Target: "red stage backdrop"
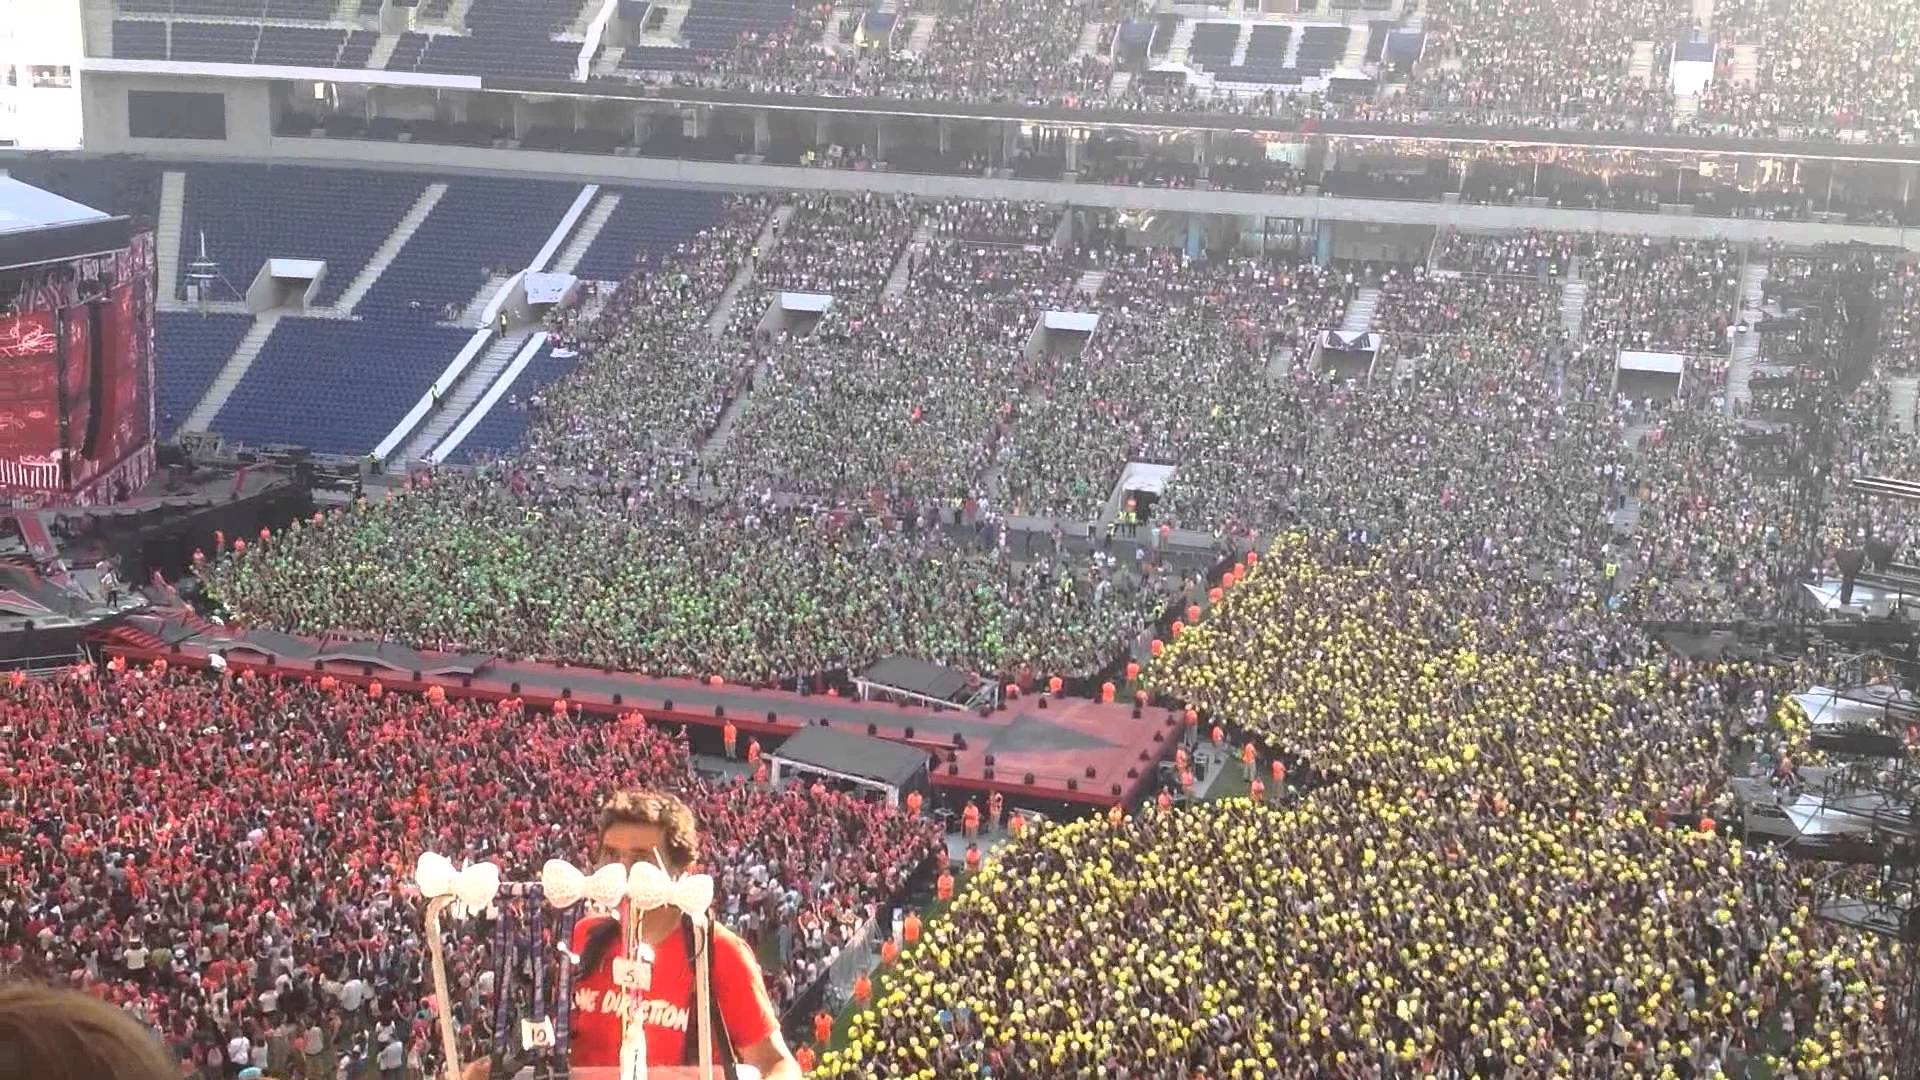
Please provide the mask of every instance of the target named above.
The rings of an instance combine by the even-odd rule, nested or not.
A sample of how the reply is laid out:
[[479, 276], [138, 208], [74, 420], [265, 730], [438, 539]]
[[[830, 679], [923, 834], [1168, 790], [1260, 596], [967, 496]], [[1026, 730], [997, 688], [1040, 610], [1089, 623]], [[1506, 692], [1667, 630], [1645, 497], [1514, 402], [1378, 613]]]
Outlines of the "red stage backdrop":
[[21, 276], [18, 310], [0, 317], [0, 499], [14, 504], [103, 503], [125, 498], [143, 486], [153, 467], [153, 252], [151, 234], [137, 234], [125, 251], [9, 272]]

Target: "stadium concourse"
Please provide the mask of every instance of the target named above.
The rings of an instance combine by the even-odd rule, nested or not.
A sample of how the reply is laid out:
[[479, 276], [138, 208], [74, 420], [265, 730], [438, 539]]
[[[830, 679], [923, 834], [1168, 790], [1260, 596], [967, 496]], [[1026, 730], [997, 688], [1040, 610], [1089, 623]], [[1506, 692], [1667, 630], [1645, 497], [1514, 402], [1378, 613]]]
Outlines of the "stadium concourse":
[[[942, 915], [875, 973], [838, 1041], [787, 1020], [824, 1075], [1081, 1077], [1690, 1075], [1878, 1076], [1893, 1058], [1890, 947], [1815, 919], [1814, 876], [1721, 830], [1734, 777], [1790, 775], [1818, 752], [1770, 707], [1781, 692], [1830, 674], [1818, 657], [1782, 664], [1684, 659], [1653, 644], [1643, 618], [1773, 619], [1842, 558], [1847, 477], [1913, 475], [1913, 265], [1879, 251], [1830, 255], [1612, 236], [1437, 233], [1419, 260], [1385, 264], [1136, 246], [1121, 222], [1076, 208], [815, 194], [778, 197], [380, 173], [358, 198], [328, 170], [128, 167], [127, 199], [181, 198], [226, 276], [256, 280], [264, 260], [306, 249], [332, 265], [306, 311], [266, 316], [177, 299], [159, 329], [161, 397], [223, 435], [380, 457], [408, 480], [267, 536], [209, 543], [197, 571], [214, 614], [252, 630], [368, 639], [770, 689], [827, 680], [901, 654], [1018, 687], [1113, 685], [1193, 716], [1192, 732], [1146, 807], [1007, 834]], [[356, 1075], [432, 1068], [418, 913], [403, 871], [424, 848], [526, 872], [550, 855], [580, 856], [594, 801], [617, 781], [680, 791], [702, 819], [722, 918], [758, 940], [775, 1000], [804, 1003], [870, 919], [905, 901], [916, 870], [952, 857], [926, 816], [808, 788], [700, 776], [685, 735], [637, 720], [304, 678], [187, 673], [157, 661], [0, 685], [5, 731], [0, 964], [118, 1000], [161, 1032], [191, 1071]], [[1834, 478], [1821, 489], [1781, 482], [1782, 449], [1744, 437], [1769, 400], [1750, 385], [1768, 274], [1805, 288], [1839, 261], [1865, 281], [1887, 341], [1798, 468]], [[605, 286], [582, 308], [542, 316], [540, 362], [495, 368], [493, 436], [424, 466], [391, 435], [476, 331], [475, 304], [545, 253]], [[469, 1039], [491, 1036], [489, 934], [458, 938], [455, 1015]], [[1679, 385], [1632, 382], [1618, 367], [1623, 349], [1683, 357]], [[1332, 328], [1379, 338], [1359, 371], [1344, 367]], [[1245, 797], [1206, 801], [1222, 777], [1246, 766]], [[1911, 512], [1879, 509], [1884, 535], [1912, 535]], [[1812, 367], [1822, 341], [1783, 342]]]

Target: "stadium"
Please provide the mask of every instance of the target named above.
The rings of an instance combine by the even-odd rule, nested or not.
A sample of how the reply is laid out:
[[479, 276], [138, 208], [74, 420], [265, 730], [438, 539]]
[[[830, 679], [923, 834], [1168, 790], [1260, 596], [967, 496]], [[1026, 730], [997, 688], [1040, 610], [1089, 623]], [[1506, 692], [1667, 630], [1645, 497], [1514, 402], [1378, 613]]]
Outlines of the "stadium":
[[1920, 15], [1912, 0], [820, 0], [14, 0], [0, 70], [0, 1075], [400, 1080], [668, 1075], [854, 1080], [1712, 1077], [1848, 1080], [1920, 1077], [1920, 467]]

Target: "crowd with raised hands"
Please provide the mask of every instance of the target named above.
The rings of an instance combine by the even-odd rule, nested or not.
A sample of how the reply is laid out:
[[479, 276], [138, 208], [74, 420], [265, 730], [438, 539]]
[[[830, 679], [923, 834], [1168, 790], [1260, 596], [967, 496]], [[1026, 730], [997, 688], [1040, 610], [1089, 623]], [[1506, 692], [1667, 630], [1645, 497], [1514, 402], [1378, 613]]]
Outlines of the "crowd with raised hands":
[[1529, 230], [1523, 233], [1468, 233], [1447, 227], [1436, 239], [1433, 263], [1436, 269], [1472, 274], [1557, 279], [1567, 274], [1578, 249], [1578, 238], [1570, 234]]
[[[1003, 437], [1034, 374], [1025, 349], [1040, 312], [1057, 305], [1071, 288], [1076, 275], [1051, 248], [1012, 247], [938, 238], [915, 256], [908, 288], [889, 302], [883, 318], [835, 324], [771, 351], [756, 382], [753, 404], [737, 420], [726, 443], [707, 465], [712, 477], [727, 486], [863, 499], [900, 492], [950, 499], [975, 498], [995, 446]], [[959, 233], [968, 227], [949, 217]]]
[[1489, 551], [1410, 537], [1371, 543], [1352, 536], [1286, 533], [1242, 568], [1207, 615], [1174, 638], [1148, 670], [1148, 685], [1239, 731], [1291, 786], [1219, 802], [1155, 808], [1043, 830], [1000, 854], [913, 950], [821, 1070], [826, 1077], [940, 1077], [978, 1071], [1035, 1077], [1713, 1076], [1758, 1070], [1811, 1079], [1880, 1075], [1894, 1052], [1885, 977], [1897, 961], [1882, 940], [1816, 920], [1816, 877], [1777, 850], [1751, 851], [1719, 831], [1727, 748], [1767, 729], [1765, 701], [1785, 686], [1783, 673], [1745, 664], [1666, 661], [1593, 602], [1598, 578], [1568, 588], [1516, 574]]
[[1617, 348], [1702, 354], [1726, 354], [1731, 347], [1727, 332], [1736, 315], [1742, 263], [1738, 249], [1720, 241], [1673, 241], [1602, 234], [1582, 239], [1581, 275], [1590, 285], [1585, 323], [1589, 335]]
[[995, 497], [1012, 512], [1092, 520], [1106, 501], [1125, 461], [1172, 461], [1217, 410], [1285, 364], [1283, 349], [1301, 356], [1316, 331], [1336, 323], [1353, 286], [1343, 274], [1319, 266], [1240, 256], [1202, 259], [1161, 251], [1121, 254], [1100, 265], [1108, 274], [1091, 309], [1101, 321], [1084, 350], [1053, 355], [1002, 452]]
[[[784, 962], [767, 966], [769, 995], [786, 1003], [825, 960], [826, 939], [805, 928], [888, 903], [940, 842], [932, 823], [822, 788], [776, 791], [745, 782], [710, 784], [692, 773], [685, 738], [634, 719], [592, 720], [564, 712], [403, 694], [315, 679], [206, 675], [113, 664], [102, 670], [0, 685], [0, 721], [10, 746], [0, 774], [0, 974], [65, 981], [122, 1005], [162, 1034], [190, 1075], [231, 1076], [249, 1065], [279, 1076], [361, 1076], [406, 1065], [418, 1072], [430, 1050], [434, 1006], [425, 986], [419, 901], [407, 878], [421, 851], [499, 863], [507, 880], [532, 880], [546, 858], [584, 859], [599, 801], [617, 784], [643, 783], [679, 794], [693, 808], [720, 876], [717, 905]], [[465, 1038], [488, 1042], [496, 988], [488, 925], [460, 922], [449, 930], [451, 1009]]]
[[1755, 78], [1750, 84], [1738, 84], [1731, 78], [1716, 78], [1700, 98], [1700, 121], [1751, 134], [1790, 128], [1807, 135], [1830, 136], [1843, 131], [1860, 131], [1875, 139], [1899, 140], [1920, 129], [1920, 81], [1913, 73], [1913, 59], [1920, 47], [1920, 12], [1911, 0], [1820, 0], [1781, 7], [1758, 0], [1732, 0], [1714, 9], [1714, 37], [1724, 52], [1747, 46], [1754, 48]]
[[1243, 799], [1052, 828], [1000, 855], [904, 960], [871, 1010], [855, 1015], [845, 1047], [824, 1058], [819, 1076], [924, 1080], [975, 1073], [1029, 1077], [1225, 1078], [1731, 1075], [1750, 1064], [1807, 1080], [1881, 1075], [1891, 1059], [1886, 951], [1813, 919], [1813, 880], [1776, 852], [1750, 853], [1712, 833], [1669, 827], [1641, 810], [1544, 808], [1507, 803], [1491, 779], [1482, 794], [1441, 795], [1363, 787], [1316, 792], [1282, 808]]
[[659, 266], [625, 280], [584, 334], [582, 359], [566, 378], [545, 389], [523, 457], [532, 464], [645, 478], [685, 457], [716, 423], [729, 398], [739, 390], [750, 362], [736, 342], [716, 342], [704, 324], [764, 226], [771, 203], [761, 198], [741, 198], [729, 206], [723, 223], [683, 246]]
[[914, 230], [926, 205], [915, 199], [868, 194], [852, 195], [813, 194], [794, 201], [792, 215], [780, 229], [775, 244], [757, 262], [752, 289], [735, 302], [734, 332], [751, 333], [776, 291], [824, 294], [834, 298], [828, 317], [835, 322], [863, 319], [878, 299]]
[[250, 624], [303, 633], [354, 632], [436, 649], [470, 650], [760, 686], [787, 685], [903, 654], [988, 677], [1089, 675], [1109, 665], [1160, 612], [1178, 581], [1171, 569], [1066, 555], [1051, 560], [1019, 561], [1000, 543], [1005, 531], [955, 519], [963, 508], [948, 500], [894, 501], [886, 513], [725, 505], [715, 509], [650, 496], [640, 489], [573, 489], [516, 475], [438, 476], [399, 496], [300, 526], [264, 543], [222, 553], [206, 566], [207, 588], [232, 615]]

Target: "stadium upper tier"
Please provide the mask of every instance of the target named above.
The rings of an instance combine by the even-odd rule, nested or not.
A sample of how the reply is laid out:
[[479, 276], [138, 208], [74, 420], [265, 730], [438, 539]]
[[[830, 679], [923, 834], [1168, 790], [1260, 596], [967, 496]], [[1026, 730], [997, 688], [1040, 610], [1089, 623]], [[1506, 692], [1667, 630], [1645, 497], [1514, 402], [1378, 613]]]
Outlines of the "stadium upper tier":
[[1920, 83], [1912, 74], [1920, 22], [1915, 0], [1814, 0], [1790, 6], [1759, 0], [1722, 0], [1705, 23], [1667, 0], [1576, 0], [1543, 6], [1530, 0], [1434, 0], [1409, 15], [1404, 0], [1302, 0], [1296, 13], [1239, 16], [1197, 6], [1158, 11], [1128, 0], [959, 0], [923, 8], [807, 8], [786, 0], [679, 0], [669, 3], [487, 0], [404, 8], [371, 0], [341, 7], [304, 0], [121, 0], [109, 41], [91, 41], [90, 52], [127, 59], [377, 68], [394, 71], [561, 80], [608, 79], [760, 92], [903, 100], [1525, 126], [1588, 130], [1907, 141], [1920, 132]]

